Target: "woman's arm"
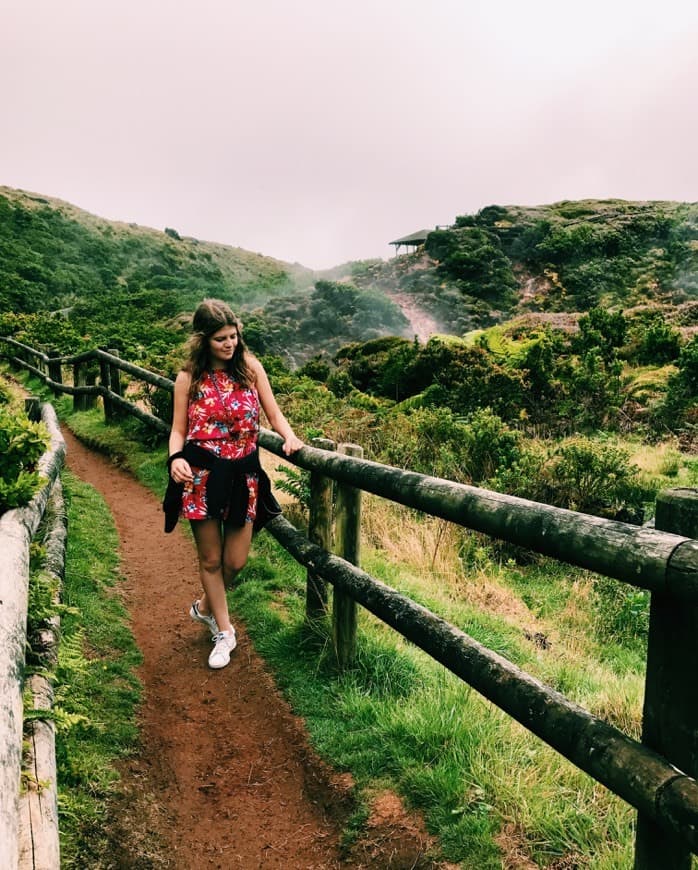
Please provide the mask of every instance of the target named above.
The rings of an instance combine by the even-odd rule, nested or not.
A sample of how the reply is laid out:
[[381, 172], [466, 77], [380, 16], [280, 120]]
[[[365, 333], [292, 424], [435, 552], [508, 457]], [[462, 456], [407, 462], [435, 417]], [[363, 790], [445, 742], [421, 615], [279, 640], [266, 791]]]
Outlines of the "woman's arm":
[[[172, 425], [169, 440], [168, 454], [171, 456], [182, 451], [186, 439], [187, 425], [187, 414], [191, 376], [188, 372], [180, 371], [175, 379]], [[178, 482], [192, 481], [193, 477], [190, 466], [186, 460], [180, 457], [171, 462], [170, 473], [173, 479]]]
[[272, 428], [284, 439], [283, 452], [288, 455], [304, 447], [302, 440], [298, 439], [279, 407], [275, 398], [266, 373], [261, 363], [254, 356], [247, 359], [249, 369], [253, 375], [255, 384], [262, 407]]

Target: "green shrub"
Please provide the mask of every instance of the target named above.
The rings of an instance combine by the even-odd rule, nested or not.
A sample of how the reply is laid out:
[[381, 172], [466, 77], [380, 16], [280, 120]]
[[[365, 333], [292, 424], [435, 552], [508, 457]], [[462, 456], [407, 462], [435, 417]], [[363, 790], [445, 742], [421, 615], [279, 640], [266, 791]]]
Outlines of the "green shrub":
[[638, 468], [629, 462], [627, 451], [608, 442], [576, 437], [562, 443], [552, 456], [549, 471], [556, 484], [556, 502], [574, 510], [605, 516], [642, 520], [643, 503], [650, 496], [638, 481]]
[[330, 375], [327, 380], [327, 386], [332, 393], [338, 398], [343, 398], [349, 395], [354, 388], [349, 376], [344, 370], [337, 370]]
[[312, 379], [321, 383], [325, 383], [329, 377], [331, 369], [327, 360], [323, 354], [318, 354], [309, 360], [299, 369], [298, 374], [302, 376], [304, 375]]
[[43, 424], [30, 422], [25, 415], [10, 411], [6, 406], [0, 406], [0, 513], [27, 503], [40, 486], [40, 480], [36, 465], [39, 459], [46, 449], [49, 442], [48, 434]]
[[698, 422], [698, 351], [698, 336], [694, 336], [681, 350], [676, 364], [678, 371], [669, 378], [664, 400], [652, 410], [652, 424], [657, 431], [667, 430], [679, 433], [693, 430]]
[[677, 359], [681, 350], [681, 337], [678, 330], [658, 317], [644, 331], [640, 339], [638, 350], [638, 361], [644, 365], [663, 365]]
[[491, 482], [495, 489], [536, 501], [595, 515], [637, 523], [642, 521], [644, 505], [653, 496], [653, 489], [640, 478], [638, 467], [630, 463], [627, 451], [606, 440], [597, 440], [580, 436], [567, 439], [555, 447], [544, 447], [538, 444], [529, 445], [508, 467], [501, 468]]
[[620, 643], [630, 648], [642, 647], [646, 643], [649, 627], [649, 612], [650, 594], [646, 591], [604, 576], [596, 576], [594, 580], [593, 593], [596, 605], [594, 622], [596, 634], [602, 643]]
[[466, 462], [471, 482], [477, 484], [492, 478], [501, 468], [510, 466], [519, 454], [520, 434], [510, 428], [488, 407], [475, 411], [470, 417], [463, 421], [463, 444], [467, 457]]
[[379, 461], [399, 467], [460, 482], [470, 482], [467, 467], [467, 453], [465, 447], [465, 425], [453, 415], [449, 408], [417, 408], [406, 414], [400, 413], [386, 417], [381, 428], [381, 438], [378, 450]]

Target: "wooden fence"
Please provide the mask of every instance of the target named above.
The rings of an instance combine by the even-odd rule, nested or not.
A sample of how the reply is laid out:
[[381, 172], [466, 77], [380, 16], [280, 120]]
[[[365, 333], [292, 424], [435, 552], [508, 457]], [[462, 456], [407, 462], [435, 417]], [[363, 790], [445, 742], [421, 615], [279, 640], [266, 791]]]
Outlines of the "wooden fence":
[[[50, 433], [51, 445], [39, 462], [39, 472], [46, 481], [27, 506], [7, 512], [0, 517], [0, 867], [10, 870], [59, 870], [59, 848], [54, 726], [50, 716], [53, 695], [51, 684], [45, 676], [35, 673], [26, 681], [34, 711], [48, 711], [45, 718], [33, 718], [27, 728], [24, 764], [22, 757], [23, 729], [23, 698], [29, 578], [30, 545], [44, 519], [43, 543], [46, 550], [46, 571], [57, 579], [62, 579], [65, 549], [65, 515], [59, 474], [65, 453], [65, 446], [52, 406], [45, 403], [39, 412]], [[57, 639], [57, 621], [42, 631], [41, 646], [49, 659], [55, 654]], [[19, 789], [23, 770], [25, 787]]]
[[[306, 610], [309, 619], [323, 618], [327, 608], [326, 582], [333, 585], [333, 635], [340, 665], [351, 660], [355, 638], [355, 607], [357, 602], [406, 637], [575, 764], [638, 810], [635, 870], [687, 870], [698, 847], [698, 693], [693, 690], [698, 661], [698, 491], [674, 489], [659, 495], [655, 528], [633, 526], [362, 460], [359, 447], [320, 440], [293, 455], [292, 463], [311, 472], [311, 512], [308, 539], [301, 535], [282, 516], [270, 522], [267, 530], [309, 571]], [[642, 740], [641, 744], [576, 705], [448, 623], [357, 568], [361, 490], [652, 592]], [[170, 424], [126, 401], [114, 387], [120, 370], [170, 393], [173, 383], [101, 350], [74, 357], [55, 358], [7, 338], [3, 341], [17, 352], [9, 355], [13, 362], [38, 375], [55, 390], [73, 393], [76, 402], [82, 395], [103, 397], [106, 420], [120, 410], [133, 415], [164, 433]], [[79, 366], [94, 358], [100, 362], [100, 385], [80, 385]], [[284, 458], [279, 436], [262, 429], [260, 446]], [[63, 366], [73, 366], [73, 385], [63, 384]]]

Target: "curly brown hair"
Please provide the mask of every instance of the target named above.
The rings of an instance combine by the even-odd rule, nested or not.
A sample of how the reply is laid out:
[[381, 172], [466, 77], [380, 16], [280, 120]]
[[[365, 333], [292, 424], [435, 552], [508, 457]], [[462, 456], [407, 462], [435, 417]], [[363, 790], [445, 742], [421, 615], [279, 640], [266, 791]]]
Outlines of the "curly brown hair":
[[190, 396], [194, 396], [198, 389], [202, 376], [211, 366], [209, 340], [212, 335], [225, 326], [235, 326], [238, 334], [238, 342], [232, 357], [226, 366], [227, 373], [244, 386], [250, 386], [252, 376], [248, 364], [248, 352], [242, 336], [242, 323], [225, 302], [210, 298], [202, 301], [194, 313], [192, 323], [193, 333], [188, 342], [188, 359], [183, 367], [191, 376]]

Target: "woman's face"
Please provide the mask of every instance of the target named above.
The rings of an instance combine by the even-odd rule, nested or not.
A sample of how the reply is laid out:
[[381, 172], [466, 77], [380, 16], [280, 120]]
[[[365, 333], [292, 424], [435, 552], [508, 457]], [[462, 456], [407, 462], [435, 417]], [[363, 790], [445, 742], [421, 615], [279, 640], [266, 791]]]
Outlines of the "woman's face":
[[238, 331], [236, 326], [224, 326], [209, 337], [209, 351], [213, 368], [224, 368], [231, 359], [238, 344]]

